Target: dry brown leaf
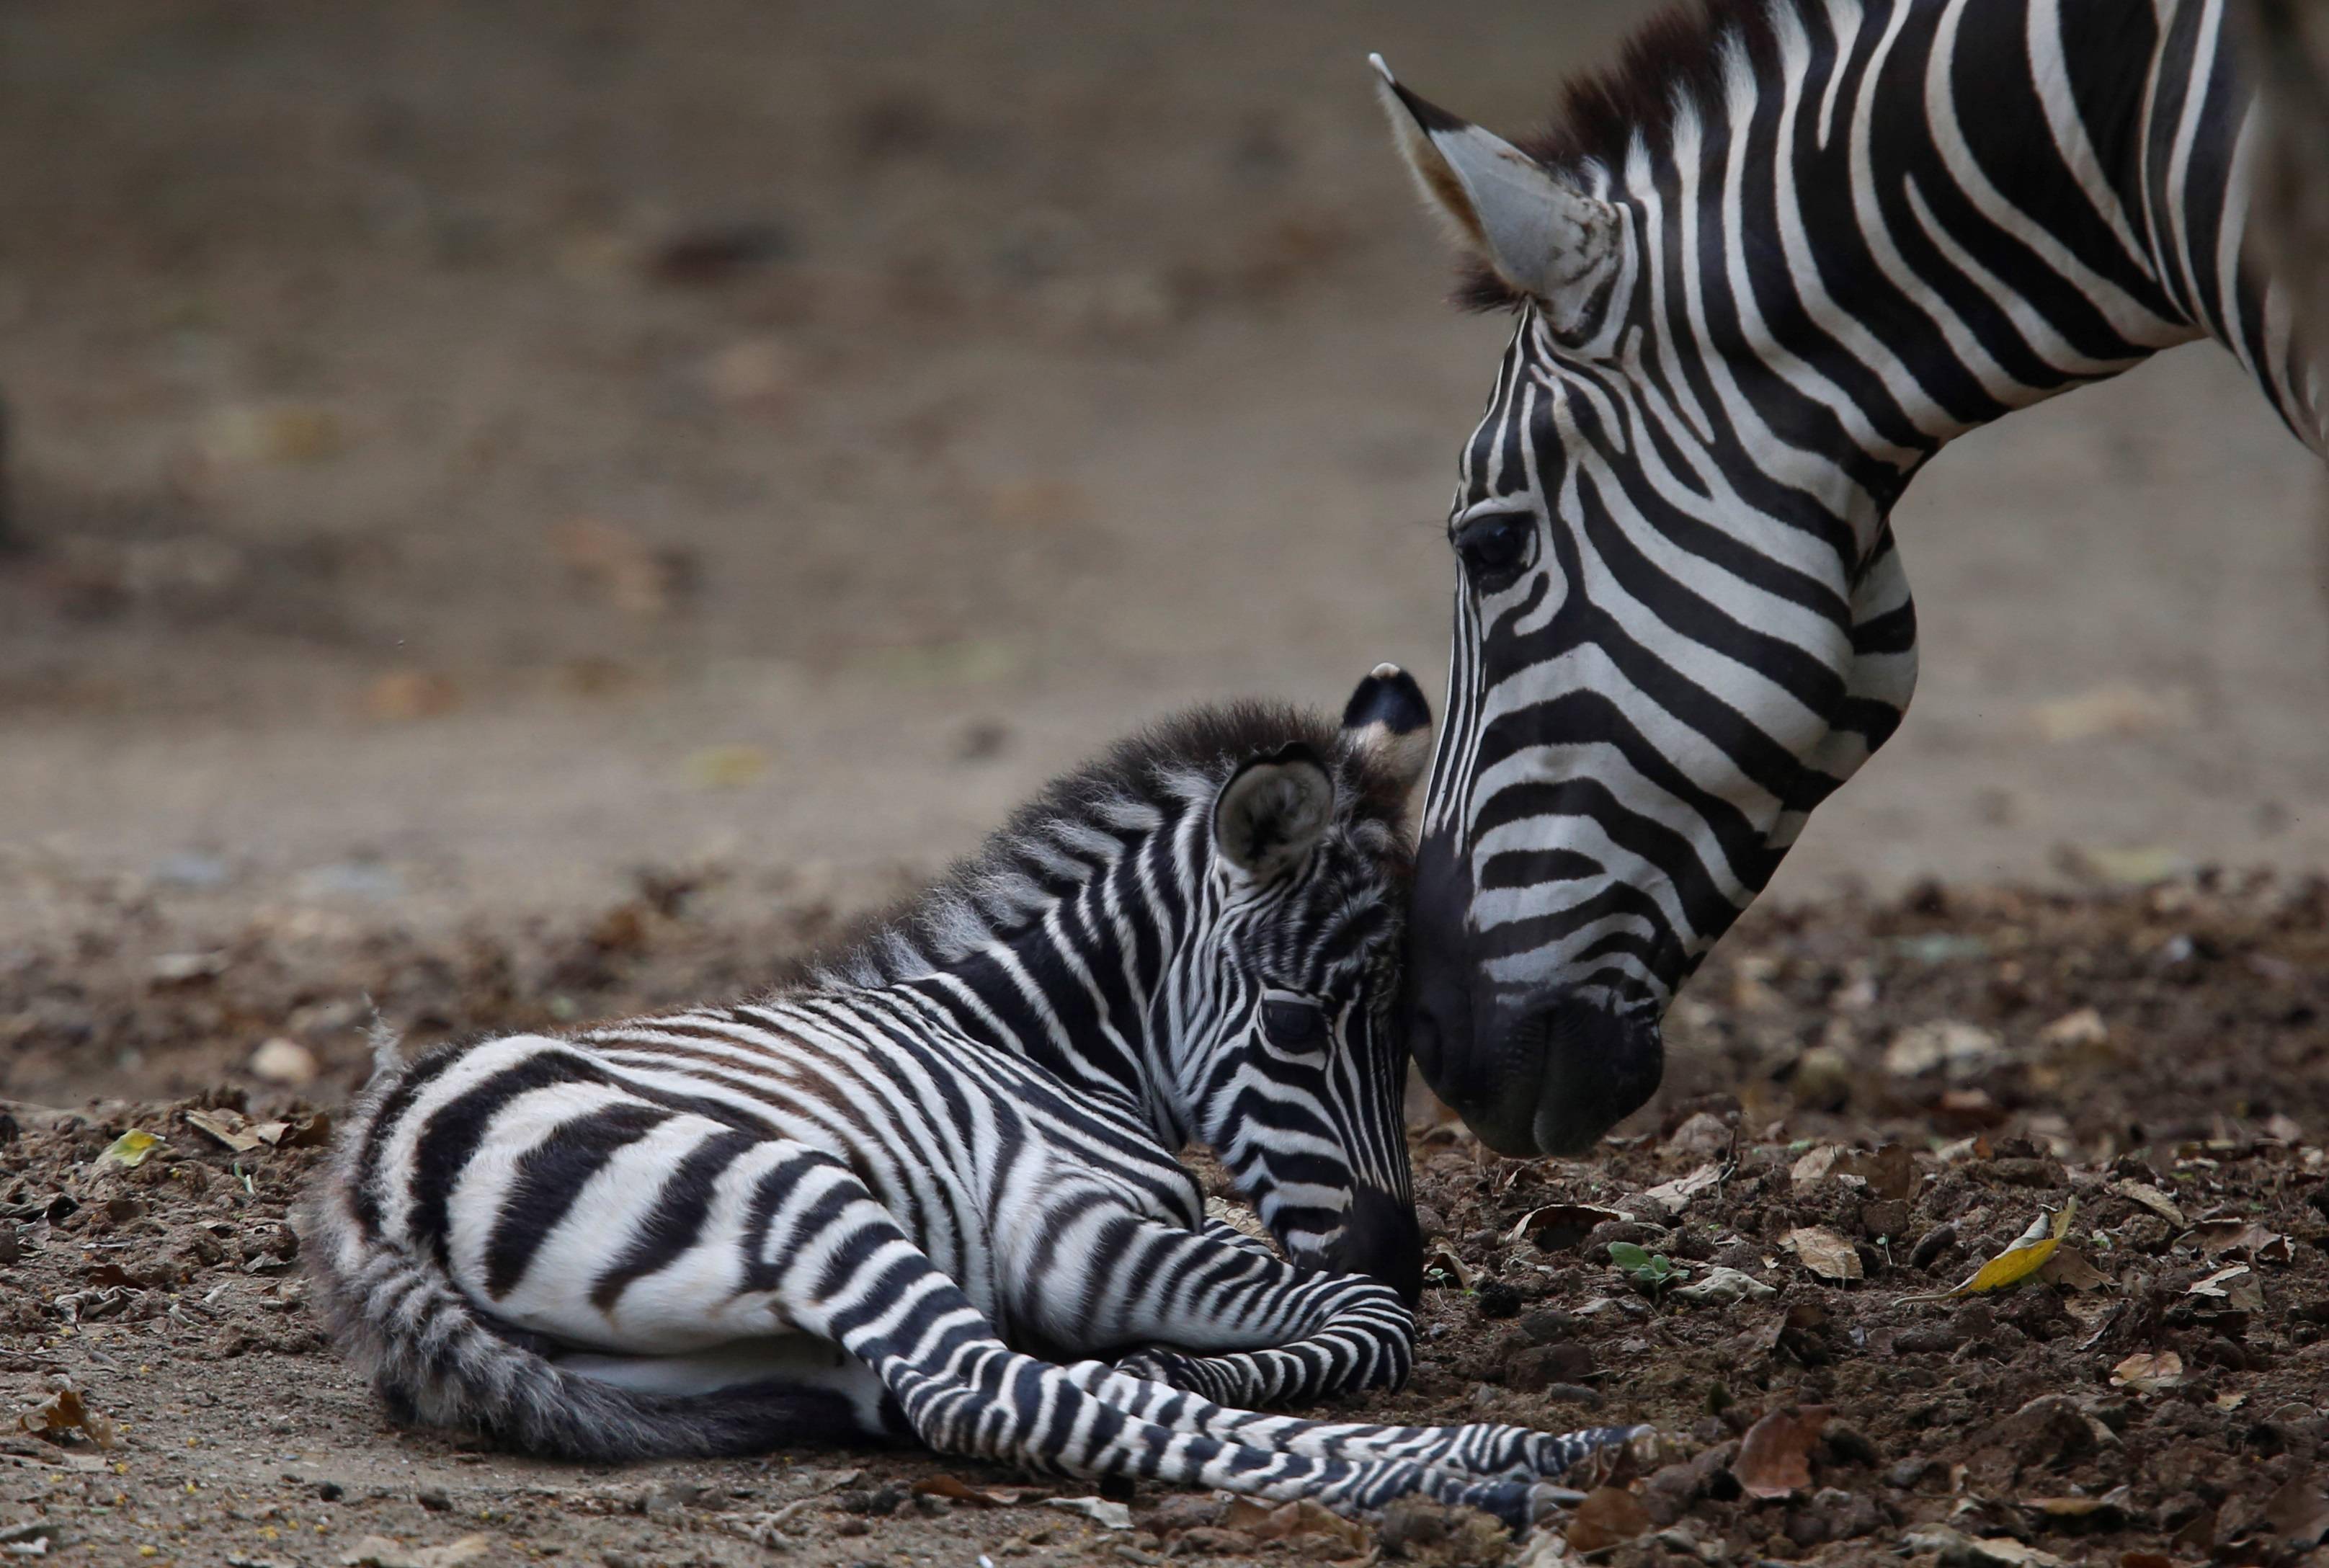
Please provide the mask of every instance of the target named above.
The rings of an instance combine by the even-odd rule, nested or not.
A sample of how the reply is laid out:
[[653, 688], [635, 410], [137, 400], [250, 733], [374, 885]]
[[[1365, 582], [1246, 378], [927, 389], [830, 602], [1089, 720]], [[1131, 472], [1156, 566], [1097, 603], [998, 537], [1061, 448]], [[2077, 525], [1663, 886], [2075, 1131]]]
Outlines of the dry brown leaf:
[[248, 1129], [244, 1119], [238, 1112], [222, 1109], [215, 1110], [189, 1110], [181, 1113], [184, 1121], [235, 1153], [248, 1153], [263, 1147], [262, 1139]]
[[2157, 1353], [2140, 1352], [2126, 1356], [2114, 1367], [2110, 1380], [2113, 1385], [2130, 1388], [2141, 1393], [2156, 1393], [2177, 1386], [2183, 1382], [2183, 1364], [2179, 1354], [2172, 1350]]
[[2252, 1220], [2235, 1217], [2202, 1220], [2195, 1224], [2188, 1239], [2195, 1242], [2203, 1256], [2211, 1259], [2226, 1252], [2244, 1252], [2258, 1262], [2289, 1262], [2294, 1253], [2287, 1237], [2271, 1231]]
[[1308, 1499], [1299, 1499], [1273, 1507], [1242, 1497], [1231, 1501], [1222, 1521], [1223, 1525], [1262, 1540], [1293, 1540], [1305, 1537], [1320, 1538], [1345, 1548], [1334, 1556], [1355, 1556], [1364, 1554], [1373, 1544], [1365, 1526], [1338, 1515]]
[[1798, 1227], [1787, 1233], [1782, 1242], [1814, 1273], [1834, 1280], [1858, 1280], [1864, 1278], [1863, 1265], [1853, 1243], [1834, 1230], [1827, 1227]]
[[321, 1110], [290, 1119], [288, 1130], [281, 1141], [284, 1147], [297, 1148], [320, 1147], [329, 1142], [332, 1131], [333, 1122], [329, 1112]]
[[2058, 1496], [2027, 1499], [2022, 1505], [2052, 1520], [2083, 1520], [2101, 1512], [2117, 1509], [2119, 1506], [2102, 1497], [2078, 1496]]
[[1828, 1406], [1785, 1406], [1766, 1414], [1747, 1431], [1730, 1470], [1749, 1496], [1768, 1499], [1782, 1498], [1810, 1485], [1809, 1451], [1824, 1431], [1832, 1412]]
[[2239, 1264], [2221, 1269], [2189, 1286], [2186, 1294], [2220, 1300], [2238, 1311], [2262, 1312], [2264, 1304], [2260, 1283], [2248, 1264]]
[[1595, 1227], [1603, 1223], [1628, 1221], [1634, 1216], [1618, 1210], [1599, 1205], [1572, 1203], [1561, 1203], [1540, 1206], [1524, 1214], [1505, 1236], [1506, 1244], [1530, 1243], [1543, 1251], [1561, 1251], [1578, 1245]]
[[1792, 1185], [1798, 1188], [1807, 1188], [1827, 1178], [1834, 1169], [1837, 1161], [1845, 1151], [1837, 1146], [1823, 1144], [1809, 1150], [1794, 1162], [1789, 1172]]
[[1597, 1552], [1646, 1534], [1655, 1525], [1645, 1506], [1630, 1492], [1617, 1487], [1603, 1486], [1589, 1493], [1574, 1510], [1564, 1535], [1569, 1546], [1579, 1552]]
[[2090, 1291], [2112, 1284], [2111, 1278], [2095, 1268], [2084, 1253], [2076, 1248], [2065, 1245], [2059, 1248], [2037, 1271], [2036, 1278], [2041, 1281], [2079, 1291]]
[[1916, 1195], [1923, 1181], [1913, 1153], [1905, 1144], [1888, 1144], [1872, 1152], [1852, 1151], [1838, 1161], [1837, 1173], [1859, 1177], [1876, 1197], [1892, 1201], [1907, 1201]]
[[2185, 1226], [2187, 1222], [2180, 1207], [2164, 1193], [2154, 1185], [2131, 1180], [2123, 1180], [2114, 1184], [2111, 1190], [2141, 1204], [2179, 1228]]
[[1666, 1139], [1664, 1147], [1667, 1153], [1698, 1156], [1702, 1158], [1727, 1155], [1733, 1147], [1735, 1133], [1732, 1125], [1712, 1112], [1701, 1110], [1685, 1119]]
[[1027, 1495], [1025, 1488], [993, 1489], [974, 1487], [950, 1473], [924, 1478], [913, 1483], [912, 1490], [918, 1494], [938, 1497], [982, 1507], [1012, 1506], [1024, 1499]]
[[2329, 1502], [2312, 1480], [2302, 1475], [2291, 1478], [2274, 1493], [2264, 1507], [2263, 1519], [2277, 1537], [2291, 1550], [2306, 1552], [2329, 1535]]
[[1721, 1184], [1726, 1167], [1720, 1160], [1702, 1165], [1686, 1175], [1649, 1189], [1641, 1195], [1643, 1200], [1660, 1208], [1670, 1217], [1680, 1214], [1693, 1197]]
[[1905, 1145], [1891, 1144], [1871, 1153], [1831, 1145], [1815, 1148], [1799, 1158], [1790, 1169], [1791, 1182], [1799, 1188], [1811, 1186], [1825, 1179], [1847, 1178], [1862, 1183], [1875, 1197], [1901, 1202], [1914, 1196], [1922, 1180], [1912, 1152]]
[[1043, 1498], [1043, 1506], [1078, 1514], [1109, 1529], [1127, 1530], [1131, 1526], [1129, 1507], [1127, 1504], [1096, 1497]]
[[61, 1440], [76, 1431], [88, 1436], [102, 1450], [111, 1450], [118, 1438], [114, 1423], [90, 1412], [79, 1391], [67, 1386], [52, 1394], [46, 1401], [17, 1416], [16, 1430]]
[[1475, 1272], [1446, 1242], [1434, 1242], [1427, 1249], [1424, 1264], [1427, 1273], [1433, 1270], [1440, 1271], [1455, 1281], [1460, 1289], [1471, 1289], [1476, 1278]]

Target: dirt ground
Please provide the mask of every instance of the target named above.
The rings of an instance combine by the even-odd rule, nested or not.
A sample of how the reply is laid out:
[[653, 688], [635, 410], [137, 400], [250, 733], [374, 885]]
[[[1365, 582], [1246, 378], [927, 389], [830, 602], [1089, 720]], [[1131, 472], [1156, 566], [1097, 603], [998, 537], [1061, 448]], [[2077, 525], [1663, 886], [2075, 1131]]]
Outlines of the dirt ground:
[[[540, 1557], [591, 1563], [1031, 1562], [1404, 1558], [1427, 1562], [1849, 1563], [1902, 1552], [1917, 1562], [2290, 1562], [2329, 1525], [2319, 1466], [2329, 1440], [2329, 883], [2258, 878], [2101, 896], [1922, 892], [1895, 903], [1759, 912], [1723, 949], [1677, 1021], [1674, 1072], [1659, 1101], [1587, 1161], [1502, 1161], [1423, 1110], [1415, 1149], [1432, 1270], [1413, 1385], [1350, 1409], [1402, 1420], [1655, 1424], [1659, 1444], [1572, 1519], [1523, 1545], [1476, 1532], [1429, 1542], [1428, 1509], [1348, 1535], [1141, 1491], [1122, 1530], [1046, 1504], [1092, 1493], [926, 1456], [797, 1452], [761, 1460], [595, 1469], [514, 1459], [435, 1432], [393, 1431], [309, 1322], [286, 1213], [329, 1112], [364, 1071], [363, 997], [418, 1045], [457, 1029], [538, 1025], [750, 987], [815, 940], [832, 912], [810, 905], [758, 923], [734, 917], [721, 891], [655, 879], [586, 922], [480, 930], [447, 941], [262, 923], [197, 934], [126, 909], [11, 957], [0, 978], [0, 1031], [17, 1091], [72, 1110], [13, 1104], [0, 1134], [0, 1409], [38, 1412], [71, 1388], [84, 1426], [0, 1438], [1, 1541], [40, 1542], [63, 1562], [418, 1563]], [[2061, 1256], [2037, 1280], [1975, 1300], [1928, 1301], [2075, 1199]], [[1809, 1406], [1829, 1412], [1790, 1497], [1758, 1500], [1740, 1488], [1771, 1477], [1739, 1441], [1766, 1414]], [[1683, 1274], [1642, 1288], [1611, 1264], [1608, 1243], [1631, 1242]], [[132, 1169], [105, 1155], [132, 1132], [161, 1138]], [[1729, 1301], [1686, 1299], [1713, 1279], [1748, 1294]]]
[[[933, 871], [1053, 770], [1168, 706], [1238, 691], [1331, 703], [1384, 656], [1439, 684], [1450, 571], [1438, 518], [1503, 331], [1441, 307], [1449, 270], [1388, 151], [1362, 57], [1380, 49], [1420, 89], [1494, 125], [1522, 126], [1645, 13], [1639, 3], [805, 6], [38, 0], [0, 8], [1, 145], [0, 307], [0, 1427], [71, 1386], [99, 1429], [0, 1439], [0, 1551], [38, 1561], [431, 1564], [543, 1555], [588, 1563], [1219, 1560], [1506, 1554], [1419, 1516], [1348, 1540], [1140, 1495], [1127, 1531], [1052, 1507], [913, 1493], [938, 1475], [1007, 1488], [1012, 1478], [913, 1457], [820, 1454], [602, 1472], [531, 1464], [385, 1425], [307, 1323], [285, 1214], [317, 1124], [354, 1084], [371, 1010], [414, 1037], [572, 1020], [763, 985], [843, 921]], [[1667, 1091], [1590, 1161], [1507, 1164], [1420, 1116], [1418, 1182], [1442, 1252], [1416, 1385], [1363, 1407], [1415, 1420], [1649, 1421], [1662, 1432], [1579, 1529], [1589, 1561], [2017, 1561], [2002, 1538], [2077, 1562], [2270, 1560], [2318, 1518], [2329, 1102], [2329, 600], [2320, 475], [2221, 354], [2199, 346], [1970, 438], [1936, 461], [1897, 515], [1924, 625], [1924, 683], [1902, 734], [1814, 823], [1775, 891], [1679, 1005]], [[1923, 1304], [2071, 1196], [2075, 1269], [1989, 1300]], [[1833, 1413], [1791, 1500], [1745, 1497], [1733, 1444], [1764, 1413], [1823, 1403]], [[1608, 1260], [1614, 1240], [1689, 1272], [1638, 1289]], [[1778, 1293], [1693, 1303], [1717, 1267]], [[129, 1130], [165, 1138], [135, 1170], [98, 1157]]]

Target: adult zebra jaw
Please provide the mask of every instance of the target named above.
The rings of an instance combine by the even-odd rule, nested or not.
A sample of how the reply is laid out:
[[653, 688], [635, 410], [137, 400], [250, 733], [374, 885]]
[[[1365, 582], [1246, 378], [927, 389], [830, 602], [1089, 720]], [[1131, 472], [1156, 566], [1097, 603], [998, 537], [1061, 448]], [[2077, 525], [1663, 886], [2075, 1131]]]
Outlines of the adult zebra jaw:
[[1511, 144], [1414, 94], [1399, 83], [1379, 54], [1368, 57], [1379, 77], [1379, 93], [1397, 144], [1429, 206], [1447, 222], [1459, 243], [1482, 257], [1507, 286], [1546, 305], [1557, 325], [1574, 318], [1619, 260], [1620, 227], [1615, 207], [1561, 183], [1548, 169]]

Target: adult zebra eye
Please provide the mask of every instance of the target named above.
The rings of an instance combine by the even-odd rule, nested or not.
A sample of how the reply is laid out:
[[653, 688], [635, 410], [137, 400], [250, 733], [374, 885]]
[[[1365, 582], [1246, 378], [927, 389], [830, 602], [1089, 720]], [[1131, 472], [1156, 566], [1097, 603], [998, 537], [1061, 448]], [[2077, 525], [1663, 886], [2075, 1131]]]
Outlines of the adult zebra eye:
[[1456, 530], [1452, 540], [1471, 581], [1480, 591], [1494, 591], [1509, 585], [1526, 564], [1535, 532], [1532, 517], [1517, 513], [1494, 513], [1473, 517]]
[[1270, 1000], [1263, 1003], [1261, 1015], [1264, 1030], [1272, 1044], [1287, 1049], [1306, 1049], [1319, 1044], [1326, 1033], [1323, 1010], [1306, 1001]]

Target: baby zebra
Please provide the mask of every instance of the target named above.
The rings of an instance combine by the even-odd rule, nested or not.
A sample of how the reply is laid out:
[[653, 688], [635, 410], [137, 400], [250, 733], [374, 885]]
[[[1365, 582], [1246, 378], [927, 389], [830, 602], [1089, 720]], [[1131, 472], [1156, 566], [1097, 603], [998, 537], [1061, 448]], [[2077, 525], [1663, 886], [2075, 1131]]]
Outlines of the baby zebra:
[[[302, 1225], [322, 1307], [338, 1340], [400, 1416], [481, 1430], [532, 1452], [591, 1459], [740, 1453], [872, 1434], [1070, 1476], [1129, 1476], [1369, 1512], [1411, 1490], [1525, 1522], [1572, 1461], [1623, 1428], [1558, 1437], [1505, 1425], [1414, 1428], [1306, 1422], [1241, 1409], [1402, 1383], [1410, 1369], [1421, 1257], [1400, 1115], [1406, 1055], [1390, 1024], [1409, 864], [1403, 805], [1428, 754], [1429, 713], [1412, 678], [1383, 665], [1357, 687], [1340, 725], [1287, 709], [1249, 705], [1192, 713], [1055, 784], [938, 885], [805, 983], [755, 1000], [549, 1035], [486, 1039], [382, 1064], [354, 1105]], [[1174, 1152], [1193, 1141], [1214, 1150], [1291, 1261], [1203, 1214], [1202, 1190]]]

